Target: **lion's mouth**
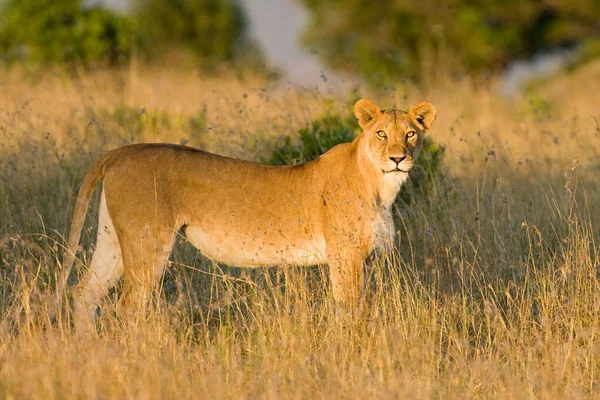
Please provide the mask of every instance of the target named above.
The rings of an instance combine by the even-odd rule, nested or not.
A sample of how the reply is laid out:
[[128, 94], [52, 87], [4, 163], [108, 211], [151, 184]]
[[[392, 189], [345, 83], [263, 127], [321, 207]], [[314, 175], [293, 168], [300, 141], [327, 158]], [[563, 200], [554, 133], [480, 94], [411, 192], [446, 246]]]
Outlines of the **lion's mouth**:
[[385, 171], [387, 170], [382, 170], [383, 174], [388, 173], [400, 172], [407, 173], [410, 171], [406, 170], [402, 170], [397, 167], [391, 170]]

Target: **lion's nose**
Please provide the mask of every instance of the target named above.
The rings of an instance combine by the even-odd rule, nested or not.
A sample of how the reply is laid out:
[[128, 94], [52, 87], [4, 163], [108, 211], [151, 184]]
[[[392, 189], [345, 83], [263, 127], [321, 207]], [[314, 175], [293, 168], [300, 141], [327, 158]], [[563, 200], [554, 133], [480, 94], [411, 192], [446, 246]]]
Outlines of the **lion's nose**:
[[406, 159], [406, 156], [404, 155], [402, 156], [390, 156], [389, 158], [397, 164], [401, 163], [402, 161]]

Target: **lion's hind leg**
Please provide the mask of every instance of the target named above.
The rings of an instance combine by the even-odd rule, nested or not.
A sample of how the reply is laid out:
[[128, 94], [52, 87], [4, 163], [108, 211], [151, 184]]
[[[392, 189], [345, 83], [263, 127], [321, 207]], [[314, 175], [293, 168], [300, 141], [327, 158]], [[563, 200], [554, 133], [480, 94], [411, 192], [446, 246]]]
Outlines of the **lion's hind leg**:
[[152, 225], [148, 225], [140, 229], [134, 229], [130, 227], [121, 235], [123, 242], [131, 245], [123, 246], [124, 273], [123, 290], [117, 306], [117, 311], [120, 317], [144, 317], [151, 301], [153, 289], [157, 289], [162, 277], [175, 241], [176, 230], [172, 228], [158, 228]]
[[120, 245], [114, 225], [108, 213], [104, 191], [102, 192], [99, 210], [99, 223], [96, 246], [89, 269], [74, 290], [75, 321], [77, 325], [93, 322], [101, 298], [106, 295], [123, 274], [123, 263]]

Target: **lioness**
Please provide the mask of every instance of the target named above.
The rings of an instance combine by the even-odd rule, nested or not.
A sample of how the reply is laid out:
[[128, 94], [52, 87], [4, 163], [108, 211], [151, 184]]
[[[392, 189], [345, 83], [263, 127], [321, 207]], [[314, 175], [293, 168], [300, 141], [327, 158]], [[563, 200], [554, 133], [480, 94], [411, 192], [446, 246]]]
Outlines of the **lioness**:
[[363, 285], [363, 261], [373, 249], [392, 240], [394, 232], [390, 208], [420, 151], [424, 132], [429, 129], [436, 116], [436, 110], [430, 102], [419, 102], [407, 112], [393, 109], [381, 110], [372, 100], [362, 99], [355, 104], [354, 113], [363, 132], [351, 142], [336, 146], [314, 161], [294, 166], [271, 166], [219, 156], [188, 147], [166, 144], [136, 144], [112, 150], [95, 162], [85, 178], [77, 198], [59, 290], [64, 289], [74, 261], [87, 208], [96, 185], [103, 179], [96, 248], [89, 269], [74, 291], [75, 321], [93, 317], [101, 297], [124, 275], [123, 291], [117, 308], [133, 309], [144, 307], [153, 287], [162, 275], [178, 231], [183, 229], [188, 240], [206, 256], [216, 261], [242, 267], [328, 264], [334, 299], [352, 308], [358, 305]]

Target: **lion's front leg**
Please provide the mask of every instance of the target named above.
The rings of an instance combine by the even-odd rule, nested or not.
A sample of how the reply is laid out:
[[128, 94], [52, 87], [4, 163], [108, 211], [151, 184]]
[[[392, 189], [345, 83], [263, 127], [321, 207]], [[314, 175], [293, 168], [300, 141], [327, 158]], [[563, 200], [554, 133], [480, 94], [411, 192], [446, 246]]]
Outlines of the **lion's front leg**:
[[365, 279], [364, 275], [363, 262], [366, 256], [366, 252], [359, 248], [354, 248], [343, 248], [331, 253], [329, 259], [330, 280], [335, 301], [352, 310], [357, 310], [364, 292], [364, 285]]

